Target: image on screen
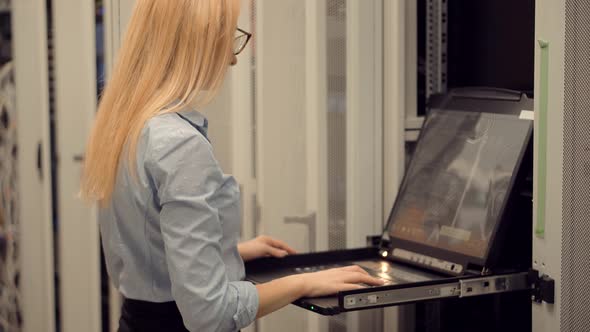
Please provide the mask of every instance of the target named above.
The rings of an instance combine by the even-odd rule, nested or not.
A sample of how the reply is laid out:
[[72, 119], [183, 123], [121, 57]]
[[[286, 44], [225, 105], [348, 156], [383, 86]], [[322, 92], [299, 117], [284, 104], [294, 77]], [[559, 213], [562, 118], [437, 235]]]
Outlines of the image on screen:
[[530, 120], [521, 120], [515, 115], [442, 110], [432, 110], [426, 121], [412, 160], [407, 171], [406, 181], [399, 194], [389, 225], [389, 231], [391, 236], [475, 257], [483, 258], [487, 252], [490, 239], [497, 223], [511, 184], [512, 177], [516, 170], [517, 164], [532, 124]]

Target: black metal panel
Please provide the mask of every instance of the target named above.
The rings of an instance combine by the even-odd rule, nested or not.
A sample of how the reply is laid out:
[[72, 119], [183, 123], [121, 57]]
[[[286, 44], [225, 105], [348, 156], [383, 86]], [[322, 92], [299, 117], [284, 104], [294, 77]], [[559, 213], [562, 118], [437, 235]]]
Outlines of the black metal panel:
[[489, 86], [516, 90], [532, 93], [534, 81], [534, 34], [535, 0], [448, 0], [449, 23], [448, 28], [448, 78], [449, 88], [468, 86]]
[[318, 253], [304, 254], [290, 255], [283, 258], [263, 258], [248, 262], [245, 264], [247, 277], [260, 273], [266, 273], [272, 270], [276, 270], [304, 266], [311, 266], [315, 265], [326, 264], [326, 262], [333, 263], [373, 258], [378, 257], [378, 248], [374, 247], [365, 248], [344, 250], [320, 252]]
[[532, 309], [529, 292], [524, 292], [510, 293], [469, 298], [449, 299], [418, 304], [416, 306], [416, 323], [415, 332], [470, 332], [475, 331], [482, 332], [515, 331], [522, 332], [531, 331], [531, 313]]

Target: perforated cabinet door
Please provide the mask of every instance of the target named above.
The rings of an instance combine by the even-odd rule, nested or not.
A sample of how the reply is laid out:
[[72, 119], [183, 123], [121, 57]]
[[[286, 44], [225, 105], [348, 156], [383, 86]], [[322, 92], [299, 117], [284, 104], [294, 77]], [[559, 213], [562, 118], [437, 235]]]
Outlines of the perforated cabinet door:
[[556, 280], [555, 305], [533, 304], [533, 330], [538, 331], [556, 331], [573, 332], [590, 330], [588, 316], [590, 304], [590, 230], [589, 223], [590, 209], [588, 203], [590, 195], [590, 135], [588, 129], [590, 125], [590, 28], [590, 3], [583, 0], [538, 0], [537, 4], [536, 31], [537, 42], [535, 99], [538, 100], [535, 112], [541, 112], [536, 119], [535, 138], [536, 153], [535, 172], [535, 208], [534, 267]]
[[[325, 1], [277, 0], [259, 0], [254, 2], [254, 62], [256, 67], [254, 75], [255, 122], [256, 176], [260, 214], [258, 232], [286, 240], [299, 252], [317, 251], [325, 245], [327, 202], [326, 169], [319, 166], [326, 163], [326, 78], [325, 29], [312, 22], [308, 11], [325, 10]], [[317, 324], [317, 316], [293, 306], [289, 306], [269, 316], [257, 322], [259, 331], [324, 331]], [[306, 32], [312, 25], [325, 32], [311, 35]], [[323, 45], [322, 50], [318, 49], [312, 38]], [[321, 20], [325, 25], [325, 16]]]
[[[41, 0], [11, 1], [12, 9], [13, 57], [17, 59], [14, 63], [14, 78], [16, 86], [16, 95], [14, 115], [10, 120], [12, 128], [16, 130], [18, 167], [17, 182], [17, 193], [11, 193], [18, 202], [15, 207], [18, 211], [17, 239], [20, 270], [20, 304], [23, 324], [22, 330], [26, 332], [41, 331], [53, 332], [55, 328], [55, 312], [54, 265], [53, 248], [54, 244], [51, 185], [52, 179], [51, 169], [50, 134], [49, 58], [46, 2]], [[3, 188], [4, 195], [8, 192]], [[4, 329], [0, 323], [0, 330]], [[6, 165], [2, 157], [2, 163]]]
[[555, 280], [555, 304], [533, 304], [533, 331], [564, 331], [569, 332], [590, 330], [588, 318], [590, 303], [590, 280], [589, 276], [590, 246], [590, 229], [588, 221], [590, 210], [587, 203], [590, 196], [590, 175], [588, 171], [590, 138], [588, 127], [590, 123], [589, 101], [590, 89], [590, 24], [587, 18], [590, 13], [590, 3], [583, 0], [538, 0], [536, 4], [536, 24], [535, 123], [535, 170], [534, 267]]
[[[381, 133], [382, 97], [381, 72], [382, 54], [382, 1], [336, 0], [259, 0], [254, 2], [254, 92], [256, 179], [260, 212], [258, 232], [286, 239], [300, 252], [312, 252], [365, 246], [365, 236], [380, 233], [382, 219], [382, 138]], [[381, 324], [380, 312], [344, 315], [330, 319], [290, 306], [262, 320], [259, 325], [260, 331], [331, 331], [372, 330]]]
[[561, 331], [590, 331], [590, 323], [587, 318], [590, 311], [590, 207], [588, 203], [590, 196], [590, 118], [590, 24], [588, 18], [590, 14], [590, 2], [578, 0], [567, 0], [565, 7], [565, 80], [563, 138], [563, 209], [562, 213], [563, 219], [561, 254], [561, 314], [560, 325]]

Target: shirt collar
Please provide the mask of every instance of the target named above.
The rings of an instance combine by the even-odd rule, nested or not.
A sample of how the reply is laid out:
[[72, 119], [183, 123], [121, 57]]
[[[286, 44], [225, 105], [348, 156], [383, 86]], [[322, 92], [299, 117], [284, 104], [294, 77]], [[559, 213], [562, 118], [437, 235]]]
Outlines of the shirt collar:
[[194, 107], [188, 106], [183, 110], [176, 112], [179, 114], [185, 119], [191, 123], [194, 127], [198, 127], [197, 129], [207, 138], [207, 131], [209, 128], [209, 122], [205, 116], [197, 111]]
[[191, 107], [187, 107], [186, 109], [176, 112], [180, 114], [194, 125], [204, 130], [205, 135], [207, 134], [208, 126], [208, 121], [205, 116], [200, 113], [192, 108]]
[[184, 106], [181, 110], [176, 112], [181, 115], [185, 119], [189, 121], [192, 125], [199, 128], [203, 135], [207, 136], [207, 129], [209, 129], [209, 122], [205, 116], [197, 111], [197, 108], [191, 104]]

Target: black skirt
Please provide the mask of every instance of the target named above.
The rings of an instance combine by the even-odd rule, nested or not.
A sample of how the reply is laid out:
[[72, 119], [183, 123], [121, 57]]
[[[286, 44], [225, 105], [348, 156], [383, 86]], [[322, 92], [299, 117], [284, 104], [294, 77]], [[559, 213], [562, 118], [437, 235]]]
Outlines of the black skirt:
[[129, 299], [124, 299], [121, 312], [118, 332], [189, 332], [185, 327], [181, 315], [175, 302], [156, 303]]

